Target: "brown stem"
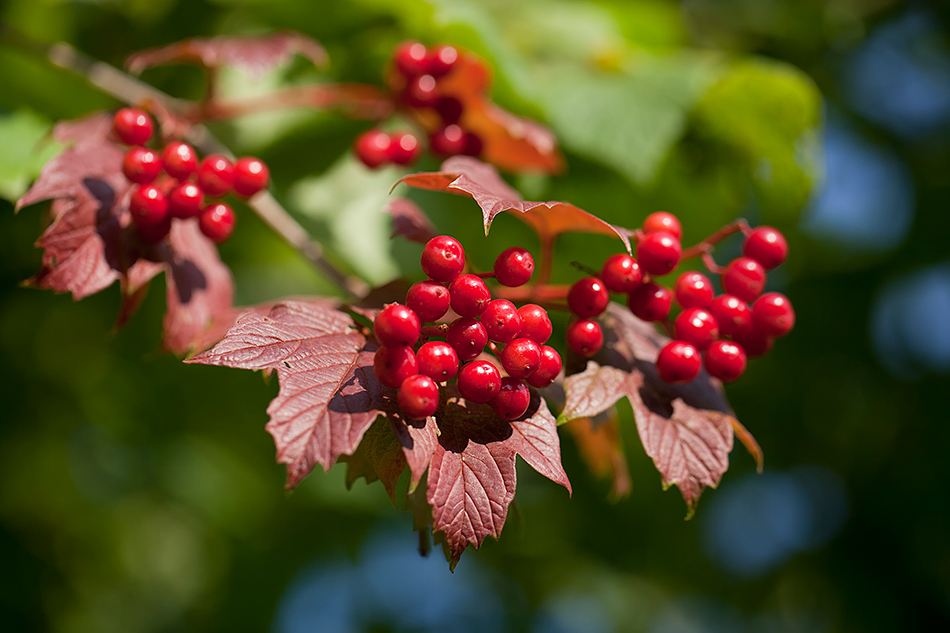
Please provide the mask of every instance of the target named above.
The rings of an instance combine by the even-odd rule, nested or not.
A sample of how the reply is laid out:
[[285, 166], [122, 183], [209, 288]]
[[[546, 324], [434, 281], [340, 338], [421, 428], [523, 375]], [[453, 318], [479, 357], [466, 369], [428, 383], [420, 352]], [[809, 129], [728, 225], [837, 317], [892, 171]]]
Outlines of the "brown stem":
[[296, 86], [273, 91], [263, 95], [237, 99], [228, 99], [218, 98], [200, 105], [191, 112], [191, 118], [196, 121], [229, 119], [264, 112], [297, 108], [308, 108], [319, 109], [342, 108], [353, 118], [376, 120], [388, 117], [394, 109], [393, 103], [387, 92], [369, 84], [320, 84]]
[[681, 260], [687, 259], [704, 254], [709, 252], [712, 245], [716, 244], [732, 234], [739, 232], [747, 232], [750, 228], [748, 222], [741, 218], [725, 226], [697, 244], [684, 250], [681, 255]]
[[495, 342], [489, 340], [487, 344], [488, 349], [497, 357], [500, 357], [501, 350]]
[[447, 331], [449, 327], [445, 324], [440, 324], [436, 325], [424, 326], [421, 329], [421, 334], [428, 337], [435, 336], [443, 336]]
[[553, 256], [554, 240], [550, 238], [541, 240], [541, 263], [540, 270], [536, 279], [536, 287], [545, 285], [549, 282], [552, 274], [553, 262]]
[[713, 258], [711, 253], [705, 252], [701, 255], [703, 263], [710, 272], [714, 274], [722, 274], [723, 268], [718, 265]]

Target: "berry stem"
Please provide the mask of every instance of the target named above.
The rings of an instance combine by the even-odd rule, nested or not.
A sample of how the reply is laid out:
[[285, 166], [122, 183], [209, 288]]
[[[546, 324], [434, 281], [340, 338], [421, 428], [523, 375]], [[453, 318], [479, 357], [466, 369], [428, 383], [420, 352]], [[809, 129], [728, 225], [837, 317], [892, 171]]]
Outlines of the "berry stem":
[[499, 348], [497, 344], [493, 341], [489, 340], [487, 344], [487, 347], [496, 357], [500, 357], [501, 353], [501, 348]]
[[711, 273], [716, 274], [722, 274], [724, 268], [718, 265], [715, 261], [711, 253], [707, 251], [707, 252], [702, 253], [702, 260], [704, 265]]
[[[541, 248], [540, 267], [536, 279], [536, 286], [543, 286], [549, 282], [552, 274], [553, 264], [553, 253], [554, 243], [553, 239], [542, 239], [540, 244]], [[564, 295], [566, 298], [566, 290]]]
[[484, 279], [491, 278], [495, 278], [495, 274], [493, 270], [488, 272], [476, 273], [471, 273], [478, 277]]
[[680, 261], [693, 257], [700, 256], [711, 251], [711, 247], [729, 236], [739, 232], [748, 233], [752, 229], [745, 219], [741, 218], [723, 227], [702, 241], [682, 251]]
[[448, 325], [444, 324], [439, 324], [435, 325], [423, 326], [421, 329], [421, 334], [426, 337], [439, 336], [444, 336], [448, 329]]
[[343, 108], [348, 116], [359, 119], [378, 120], [387, 118], [395, 108], [390, 97], [383, 91], [375, 86], [355, 83], [339, 83], [337, 84], [303, 85], [276, 90], [263, 95], [245, 98], [216, 99], [200, 104], [189, 113], [189, 119], [195, 122], [229, 119], [258, 113], [298, 108], [322, 109]]
[[596, 271], [581, 263], [577, 261], [572, 261], [571, 265], [575, 268], [591, 277], [599, 277], [601, 271]]

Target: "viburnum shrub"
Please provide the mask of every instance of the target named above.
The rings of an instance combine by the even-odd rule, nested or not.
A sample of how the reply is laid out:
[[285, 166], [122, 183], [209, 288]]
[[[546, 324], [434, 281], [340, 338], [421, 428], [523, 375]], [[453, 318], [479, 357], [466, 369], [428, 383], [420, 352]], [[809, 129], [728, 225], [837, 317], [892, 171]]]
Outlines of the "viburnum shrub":
[[[216, 89], [196, 103], [174, 100], [117, 73], [109, 88], [130, 107], [55, 125], [53, 136], [68, 146], [48, 163], [17, 208], [49, 200], [50, 224], [36, 243], [43, 251], [42, 268], [29, 283], [82, 298], [120, 281], [120, 326], [137, 309], [152, 278], [166, 272], [165, 349], [197, 363], [276, 372], [280, 391], [267, 410], [279, 462], [287, 465], [287, 488], [293, 488], [315, 467], [348, 462], [348, 479], [380, 480], [394, 503], [430, 508], [428, 527], [444, 544], [453, 569], [466, 547], [499, 535], [515, 492], [517, 455], [550, 480], [572, 489], [560, 459], [559, 423], [589, 429], [595, 416], [615, 421], [615, 404], [625, 396], [632, 406], [638, 435], [666, 485], [678, 485], [691, 515], [704, 488], [718, 485], [737, 436], [761, 464], [762, 452], [726, 402], [721, 383], [736, 380], [746, 371], [748, 359], [762, 355], [793, 328], [796, 316], [787, 296], [765, 290], [768, 271], [785, 261], [789, 247], [779, 230], [738, 221], [683, 249], [683, 226], [671, 212], [650, 213], [635, 230], [613, 225], [567, 202], [526, 202], [496, 171], [559, 173], [565, 164], [552, 134], [538, 123], [505, 112], [488, 99], [489, 71], [478, 57], [452, 46], [407, 42], [397, 46], [384, 73], [385, 87], [354, 84], [302, 85], [246, 101], [222, 97]], [[436, 172], [407, 174], [397, 182], [411, 187], [468, 196], [478, 203], [486, 236], [499, 213], [511, 214], [536, 233], [537, 250], [513, 245], [496, 254], [491, 270], [480, 270], [466, 249], [483, 247], [440, 234], [422, 210], [407, 198], [394, 197], [384, 210], [392, 216], [395, 238], [420, 244], [419, 275], [404, 285], [372, 289], [327, 261], [302, 227], [266, 192], [271, 175], [265, 162], [253, 157], [235, 158], [209, 134], [203, 123], [302, 103], [339, 108], [374, 125], [354, 139], [354, 152], [367, 168], [411, 164], [424, 149], [449, 157]], [[234, 306], [233, 278], [216, 250], [235, 230], [235, 207], [255, 212], [341, 289], [345, 297], [277, 300], [261, 306]], [[266, 68], [285, 61], [294, 51], [322, 64], [326, 56], [317, 43], [296, 33], [262, 37], [189, 40], [132, 56], [128, 67], [135, 72], [160, 63], [199, 63], [214, 81], [218, 65]], [[570, 233], [589, 233], [619, 240], [599, 258], [576, 263], [585, 275], [571, 284], [551, 283], [555, 239]], [[722, 267], [713, 260], [714, 246], [735, 233], [743, 233], [742, 255]], [[397, 493], [397, 482], [408, 469], [408, 492]], [[678, 269], [698, 262], [706, 272]]]

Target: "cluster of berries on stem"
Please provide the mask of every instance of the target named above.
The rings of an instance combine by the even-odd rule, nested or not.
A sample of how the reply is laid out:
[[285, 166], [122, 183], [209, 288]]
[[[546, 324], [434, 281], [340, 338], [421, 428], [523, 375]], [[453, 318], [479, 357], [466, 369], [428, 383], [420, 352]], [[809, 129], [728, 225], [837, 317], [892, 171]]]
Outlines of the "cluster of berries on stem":
[[173, 141], [158, 149], [150, 149], [146, 145], [152, 138], [154, 129], [152, 119], [144, 111], [134, 108], [122, 108], [113, 117], [113, 131], [119, 140], [130, 147], [123, 160], [121, 171], [130, 182], [135, 183], [130, 196], [130, 211], [137, 234], [145, 243], [156, 243], [167, 237], [173, 219], [185, 220], [196, 217], [202, 233], [215, 242], [222, 243], [230, 237], [235, 225], [235, 214], [232, 207], [218, 199], [232, 192], [242, 197], [249, 198], [269, 186], [269, 169], [261, 160], [253, 157], [242, 157], [233, 163], [225, 156], [211, 154], [201, 160], [193, 147], [181, 141]]

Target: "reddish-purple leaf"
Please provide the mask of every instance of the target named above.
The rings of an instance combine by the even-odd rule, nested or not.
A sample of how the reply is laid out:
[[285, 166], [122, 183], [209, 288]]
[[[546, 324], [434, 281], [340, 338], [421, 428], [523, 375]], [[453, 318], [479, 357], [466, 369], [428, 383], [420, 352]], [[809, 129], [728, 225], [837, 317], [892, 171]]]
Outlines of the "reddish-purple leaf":
[[367, 484], [379, 480], [383, 485], [391, 501], [398, 507], [395, 494], [398, 481], [407, 464], [406, 459], [400, 444], [387, 421], [380, 416], [367, 430], [352, 456], [342, 455], [339, 460], [347, 464], [346, 482], [349, 489], [361, 477], [365, 478]]
[[187, 39], [173, 44], [136, 53], [128, 58], [126, 66], [132, 73], [139, 73], [150, 67], [177, 63], [198, 65], [208, 68], [229, 67], [240, 68], [253, 76], [259, 76], [273, 68], [287, 64], [295, 53], [310, 59], [315, 65], [321, 66], [326, 63], [326, 52], [315, 40], [296, 32], [285, 31], [262, 36], [237, 36]]
[[559, 440], [554, 419], [543, 400], [535, 393], [526, 418], [510, 423], [497, 416], [488, 406], [465, 402], [453, 389], [440, 406], [436, 416], [440, 432], [427, 479], [427, 498], [433, 509], [433, 531], [442, 532], [450, 550], [450, 564], [453, 569], [467, 545], [479, 547], [487, 536], [498, 537], [506, 520], [508, 507], [514, 497], [516, 484], [515, 455], [520, 455], [536, 471], [571, 490], [570, 484], [561, 464]]
[[437, 230], [435, 226], [422, 210], [411, 200], [401, 197], [394, 197], [388, 201], [383, 210], [392, 217], [393, 237], [401, 236], [410, 241], [424, 244], [437, 235]]
[[331, 301], [289, 301], [275, 305], [267, 314], [251, 313], [243, 315], [214, 348], [186, 361], [247, 369], [276, 369], [280, 387], [278, 395], [266, 409], [271, 418], [266, 427], [275, 439], [278, 462], [286, 464], [288, 470], [287, 487], [292, 488], [319, 463], [327, 471], [340, 456], [353, 454], [364, 434], [381, 411], [371, 394], [381, 390], [372, 367], [377, 344], [368, 340], [354, 328], [352, 317], [336, 309]]
[[728, 465], [728, 456], [733, 446], [733, 424], [735, 419], [718, 383], [704, 372], [695, 380], [684, 385], [671, 385], [660, 380], [654, 367], [658, 351], [669, 339], [659, 334], [653, 326], [636, 318], [624, 308], [611, 303], [604, 321], [607, 342], [600, 353], [588, 362], [585, 370], [565, 378], [566, 403], [558, 421], [564, 422], [576, 418], [593, 416], [609, 408], [622, 397], [627, 397], [632, 405], [639, 435], [646, 452], [653, 460], [662, 476], [664, 487], [675, 484], [680, 488], [691, 515], [704, 488], [717, 486]]
[[631, 253], [630, 236], [632, 231], [611, 224], [569, 203], [563, 202], [529, 202], [522, 199], [519, 193], [509, 186], [492, 166], [470, 157], [457, 156], [444, 161], [439, 172], [411, 174], [404, 177], [398, 182], [422, 189], [446, 192], [470, 196], [477, 202], [483, 213], [484, 230], [487, 235], [496, 216], [503, 212], [511, 213], [530, 226], [538, 235], [542, 243], [549, 244], [559, 235], [570, 232], [592, 233], [620, 237], [627, 251]]

